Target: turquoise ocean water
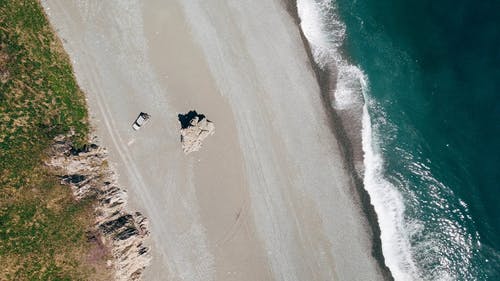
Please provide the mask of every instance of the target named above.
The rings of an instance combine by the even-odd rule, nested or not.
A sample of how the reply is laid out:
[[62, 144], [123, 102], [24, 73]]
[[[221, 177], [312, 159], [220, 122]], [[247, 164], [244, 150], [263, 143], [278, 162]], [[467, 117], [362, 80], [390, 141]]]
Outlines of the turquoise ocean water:
[[337, 87], [333, 95], [333, 109], [349, 109], [350, 97], [361, 92], [366, 102], [363, 115], [363, 145], [365, 170], [364, 183], [378, 215], [384, 257], [396, 280], [500, 280], [500, 183], [500, 18], [500, 1], [431, 0], [409, 1], [376, 0], [297, 0], [302, 29], [311, 46], [315, 60], [320, 66], [334, 62], [337, 70]]
[[345, 26], [344, 49], [350, 62], [362, 69], [369, 83], [367, 98], [373, 136], [383, 159], [383, 176], [399, 193], [404, 206], [400, 229], [407, 238], [410, 262], [400, 268], [410, 273], [402, 278], [422, 280], [500, 280], [500, 134], [500, 1], [429, 0], [411, 1], [369, 0], [337, 0], [337, 13]]

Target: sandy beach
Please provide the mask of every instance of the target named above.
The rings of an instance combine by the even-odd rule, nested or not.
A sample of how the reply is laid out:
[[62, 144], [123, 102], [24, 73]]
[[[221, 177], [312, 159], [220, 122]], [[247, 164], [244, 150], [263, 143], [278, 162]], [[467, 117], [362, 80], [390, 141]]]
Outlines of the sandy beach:
[[[109, 147], [111, 159], [118, 172], [120, 183], [128, 190], [129, 204], [149, 218], [151, 230], [152, 263], [145, 273], [145, 280], [376, 280], [383, 280], [383, 274], [371, 252], [372, 246], [371, 230], [363, 213], [351, 178], [337, 141], [329, 128], [328, 115], [323, 107], [319, 87], [300, 36], [299, 29], [283, 4], [278, 0], [231, 1], [211, 0], [87, 1], [43, 0], [43, 6], [70, 56], [78, 82], [87, 95], [92, 122], [104, 146]], [[181, 148], [177, 115], [194, 109], [215, 123], [215, 135], [208, 137], [200, 151], [185, 155]], [[141, 110], [153, 117], [140, 131], [133, 131], [131, 125]]]

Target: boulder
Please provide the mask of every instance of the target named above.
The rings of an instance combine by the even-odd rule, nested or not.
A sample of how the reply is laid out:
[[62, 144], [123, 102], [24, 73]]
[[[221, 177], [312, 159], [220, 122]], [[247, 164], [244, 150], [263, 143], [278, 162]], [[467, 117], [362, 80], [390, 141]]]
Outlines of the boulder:
[[181, 126], [180, 132], [181, 134], [181, 140], [182, 148], [185, 154], [188, 154], [194, 151], [198, 151], [200, 149], [205, 138], [215, 133], [215, 127], [214, 123], [207, 119], [203, 114], [199, 114], [195, 111], [191, 111], [185, 114], [180, 114], [178, 115]]

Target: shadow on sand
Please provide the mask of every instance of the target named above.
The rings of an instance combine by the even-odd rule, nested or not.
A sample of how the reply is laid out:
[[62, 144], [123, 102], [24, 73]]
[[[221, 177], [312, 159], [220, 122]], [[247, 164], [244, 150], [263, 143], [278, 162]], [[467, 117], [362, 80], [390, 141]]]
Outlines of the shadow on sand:
[[198, 117], [198, 121], [200, 121], [204, 119], [205, 117], [206, 116], [202, 114], [198, 114], [195, 110], [192, 110], [185, 114], [178, 114], [178, 119], [181, 124], [181, 128], [184, 129], [190, 126], [191, 126], [191, 120], [192, 120], [196, 117]]

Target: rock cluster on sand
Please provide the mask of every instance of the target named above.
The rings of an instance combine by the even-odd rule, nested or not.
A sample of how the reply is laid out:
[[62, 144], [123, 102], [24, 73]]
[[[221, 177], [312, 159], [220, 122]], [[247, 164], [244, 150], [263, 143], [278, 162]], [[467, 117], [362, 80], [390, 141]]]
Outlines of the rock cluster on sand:
[[107, 150], [93, 143], [81, 149], [74, 149], [66, 136], [58, 136], [55, 141], [46, 164], [54, 169], [60, 177], [63, 184], [70, 186], [76, 199], [80, 200], [93, 197], [97, 198], [97, 203], [95, 208], [96, 220], [94, 228], [87, 235], [89, 240], [95, 240], [109, 249], [114, 260], [107, 261], [109, 265], [114, 267], [115, 280], [139, 280], [144, 270], [149, 263], [151, 258], [148, 247], [144, 245], [145, 240], [149, 235], [147, 219], [137, 212], [129, 213], [126, 209], [126, 192], [118, 186], [116, 175], [107, 164]]
[[186, 114], [180, 114], [178, 115], [181, 126], [181, 138], [182, 148], [185, 154], [188, 154], [194, 151], [197, 151], [201, 148], [203, 140], [210, 135], [215, 134], [215, 128], [214, 123], [209, 120], [203, 115], [199, 114], [195, 111], [191, 111]]

